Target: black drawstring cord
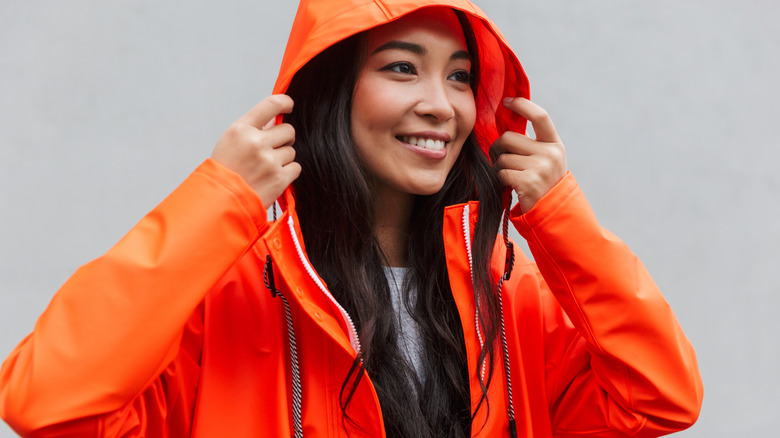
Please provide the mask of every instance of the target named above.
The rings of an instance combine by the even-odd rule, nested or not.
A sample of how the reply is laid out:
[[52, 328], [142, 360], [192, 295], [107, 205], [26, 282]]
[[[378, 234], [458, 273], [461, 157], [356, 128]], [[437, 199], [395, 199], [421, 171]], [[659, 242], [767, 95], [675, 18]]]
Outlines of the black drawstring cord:
[[514, 258], [513, 243], [509, 240], [508, 233], [509, 220], [511, 201], [510, 197], [505, 209], [503, 220], [502, 234], [506, 248], [506, 254], [504, 272], [498, 283], [498, 295], [500, 314], [501, 338], [503, 353], [504, 367], [506, 379], [508, 396], [508, 416], [510, 437], [517, 438], [517, 429], [514, 411], [512, 386], [511, 381], [511, 375], [507, 342], [503, 310], [502, 293], [503, 283], [510, 278], [514, 263]]
[[294, 432], [295, 438], [303, 438], [302, 421], [302, 393], [296, 341], [293, 323], [289, 304], [282, 292], [275, 288], [272, 265], [272, 259], [270, 255], [267, 255], [263, 273], [264, 284], [271, 293], [272, 297], [279, 297], [282, 301], [286, 317], [289, 346], [292, 369], [292, 386], [293, 408]]

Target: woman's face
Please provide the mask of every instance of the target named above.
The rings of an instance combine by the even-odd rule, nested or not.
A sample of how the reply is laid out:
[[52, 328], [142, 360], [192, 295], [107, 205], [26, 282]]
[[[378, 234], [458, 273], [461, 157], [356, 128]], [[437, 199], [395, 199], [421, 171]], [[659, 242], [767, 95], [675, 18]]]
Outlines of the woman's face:
[[440, 190], [475, 123], [475, 103], [470, 84], [471, 63], [461, 25], [452, 9], [431, 8], [418, 11], [368, 32], [367, 57], [359, 73], [354, 92], [351, 115], [351, 132], [356, 149], [363, 164], [376, 179], [378, 195], [390, 191], [427, 196]]

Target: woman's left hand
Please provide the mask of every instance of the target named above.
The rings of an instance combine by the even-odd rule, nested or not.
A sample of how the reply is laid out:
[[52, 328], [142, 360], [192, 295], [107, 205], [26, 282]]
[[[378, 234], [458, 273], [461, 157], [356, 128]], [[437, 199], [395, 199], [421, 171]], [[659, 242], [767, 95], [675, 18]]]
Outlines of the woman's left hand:
[[522, 213], [528, 212], [567, 172], [565, 148], [548, 114], [544, 109], [524, 98], [508, 98], [504, 100], [504, 106], [525, 118], [532, 124], [536, 139], [515, 132], [505, 131], [492, 145], [500, 154], [495, 163], [500, 178], [505, 185], [512, 188], [517, 194]]

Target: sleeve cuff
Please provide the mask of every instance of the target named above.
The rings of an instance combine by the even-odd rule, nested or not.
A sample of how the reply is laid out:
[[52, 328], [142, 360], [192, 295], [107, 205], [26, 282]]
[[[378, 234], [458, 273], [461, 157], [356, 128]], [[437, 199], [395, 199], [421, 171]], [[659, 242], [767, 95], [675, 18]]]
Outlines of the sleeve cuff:
[[241, 176], [215, 160], [208, 158], [195, 169], [194, 173], [201, 174], [212, 180], [232, 194], [245, 211], [253, 218], [258, 229], [264, 229], [267, 224], [267, 216], [266, 209], [258, 195]]
[[518, 204], [510, 211], [510, 219], [513, 223], [518, 231], [523, 237], [527, 237], [531, 230], [540, 225], [553, 215], [558, 210], [567, 203], [570, 198], [578, 193], [582, 196], [579, 186], [571, 172], [567, 172], [562, 179], [551, 188], [533, 207], [530, 211], [523, 214]]

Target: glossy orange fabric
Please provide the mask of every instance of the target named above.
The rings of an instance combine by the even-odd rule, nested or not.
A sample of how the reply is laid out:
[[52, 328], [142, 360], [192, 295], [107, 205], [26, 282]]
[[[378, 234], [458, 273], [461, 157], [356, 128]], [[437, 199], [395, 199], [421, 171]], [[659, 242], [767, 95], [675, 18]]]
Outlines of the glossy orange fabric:
[[[342, 315], [317, 287], [295, 249], [295, 238], [302, 242], [292, 195], [285, 193], [285, 212], [276, 223], [267, 223], [265, 209], [254, 192], [237, 174], [208, 159], [169, 196], [103, 256], [80, 268], [59, 290], [29, 336], [8, 356], [0, 370], [0, 415], [22, 436], [215, 437], [292, 436], [291, 382], [285, 321], [280, 299], [272, 297], [263, 284], [263, 266], [268, 254], [273, 258], [276, 284], [290, 302], [297, 336], [303, 392], [304, 436], [384, 436], [381, 412], [370, 378], [363, 379], [348, 409], [355, 424], [343, 420], [338, 401], [339, 390], [355, 356]], [[503, 289], [516, 417], [521, 436], [655, 436], [688, 427], [697, 417], [703, 392], [694, 353], [665, 300], [640, 262], [620, 240], [600, 227], [570, 173], [528, 213], [511, 218], [534, 252], [535, 264], [518, 252], [514, 273]], [[440, 4], [466, 11], [477, 34], [483, 68], [478, 99], [478, 133], [485, 149], [501, 131], [520, 122], [499, 109], [502, 96], [528, 96], [527, 81], [514, 55], [484, 15], [467, 1], [385, 1], [336, 0], [303, 2], [296, 18], [275, 91], [284, 92], [294, 72], [316, 53], [344, 37], [386, 22], [422, 6]], [[452, 289], [463, 323], [473, 395], [478, 393], [476, 361], [478, 350], [468, 257], [462, 224], [465, 204], [447, 208], [443, 230]], [[481, 409], [473, 427], [473, 436], [507, 436], [506, 387], [500, 362], [489, 393], [491, 412]], [[494, 265], [502, 267], [505, 247], [497, 242]], [[466, 221], [476, 221], [478, 206], [471, 202]]]

